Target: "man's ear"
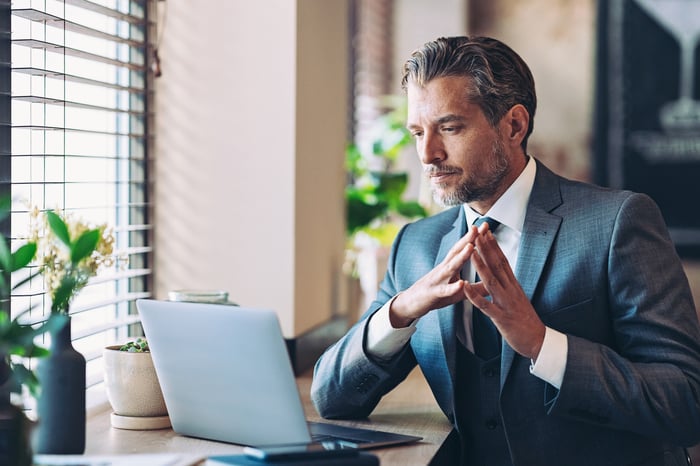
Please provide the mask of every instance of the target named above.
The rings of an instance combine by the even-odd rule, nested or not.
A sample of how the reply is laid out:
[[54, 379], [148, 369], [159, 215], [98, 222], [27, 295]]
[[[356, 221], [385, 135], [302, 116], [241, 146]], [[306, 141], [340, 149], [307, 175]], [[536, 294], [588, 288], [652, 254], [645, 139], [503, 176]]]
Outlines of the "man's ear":
[[528, 112], [524, 106], [520, 104], [515, 104], [504, 116], [501, 122], [505, 125], [504, 132], [501, 134], [505, 135], [509, 142], [516, 146], [520, 146], [528, 131], [530, 117]]

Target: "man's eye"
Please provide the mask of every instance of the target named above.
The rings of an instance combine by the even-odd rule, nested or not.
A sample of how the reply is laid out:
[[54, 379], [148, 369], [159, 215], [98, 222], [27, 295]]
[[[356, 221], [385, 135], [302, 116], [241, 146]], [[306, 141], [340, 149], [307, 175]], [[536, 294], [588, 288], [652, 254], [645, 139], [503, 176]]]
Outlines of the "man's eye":
[[413, 138], [418, 138], [422, 136], [423, 134], [423, 132], [419, 131], [414, 131], [410, 133]]
[[441, 130], [444, 132], [452, 132], [456, 131], [457, 128], [455, 127], [443, 127]]

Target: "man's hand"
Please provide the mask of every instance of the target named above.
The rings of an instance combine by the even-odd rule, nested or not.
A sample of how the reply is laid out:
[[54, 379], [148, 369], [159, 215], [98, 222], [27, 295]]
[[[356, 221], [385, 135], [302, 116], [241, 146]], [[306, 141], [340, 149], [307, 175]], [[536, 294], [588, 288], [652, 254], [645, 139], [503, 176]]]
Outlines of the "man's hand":
[[474, 241], [476, 249], [470, 256], [473, 265], [482, 281], [474, 284], [465, 283], [464, 292], [469, 301], [492, 319], [502, 336], [516, 352], [533, 360], [538, 356], [544, 340], [545, 327], [516, 279], [506, 258], [486, 224], [482, 224]]
[[398, 294], [391, 306], [389, 314], [391, 323], [394, 328], [400, 328], [408, 326], [414, 320], [421, 317], [431, 311], [461, 301], [465, 299], [464, 287], [465, 282], [460, 275], [461, 269], [471, 256], [474, 249], [474, 241], [477, 236], [477, 227], [471, 226], [468, 231], [448, 252], [443, 261], [427, 274], [417, 281], [409, 288]]

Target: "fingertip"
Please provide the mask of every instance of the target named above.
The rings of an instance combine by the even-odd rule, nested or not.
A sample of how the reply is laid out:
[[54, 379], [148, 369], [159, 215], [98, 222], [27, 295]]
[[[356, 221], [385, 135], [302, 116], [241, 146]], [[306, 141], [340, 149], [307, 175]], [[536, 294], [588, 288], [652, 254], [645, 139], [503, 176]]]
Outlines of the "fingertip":
[[467, 299], [471, 290], [471, 283], [468, 281], [467, 280], [463, 280], [463, 283], [462, 290]]

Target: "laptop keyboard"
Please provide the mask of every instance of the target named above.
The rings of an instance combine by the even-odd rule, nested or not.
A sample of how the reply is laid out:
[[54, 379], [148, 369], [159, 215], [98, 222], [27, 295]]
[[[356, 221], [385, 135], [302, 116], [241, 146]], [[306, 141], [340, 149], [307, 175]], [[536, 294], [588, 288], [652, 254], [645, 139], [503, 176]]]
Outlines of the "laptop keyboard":
[[397, 434], [370, 429], [344, 426], [336, 424], [319, 422], [308, 422], [311, 439], [316, 442], [335, 441], [339, 441], [347, 443], [355, 444], [356, 448], [364, 449], [384, 446], [388, 446], [419, 441], [421, 437]]
[[312, 434], [311, 437], [312, 441], [317, 443], [321, 442], [332, 441], [340, 441], [350, 443], [356, 443], [361, 439], [345, 438], [332, 435], [322, 434]]

